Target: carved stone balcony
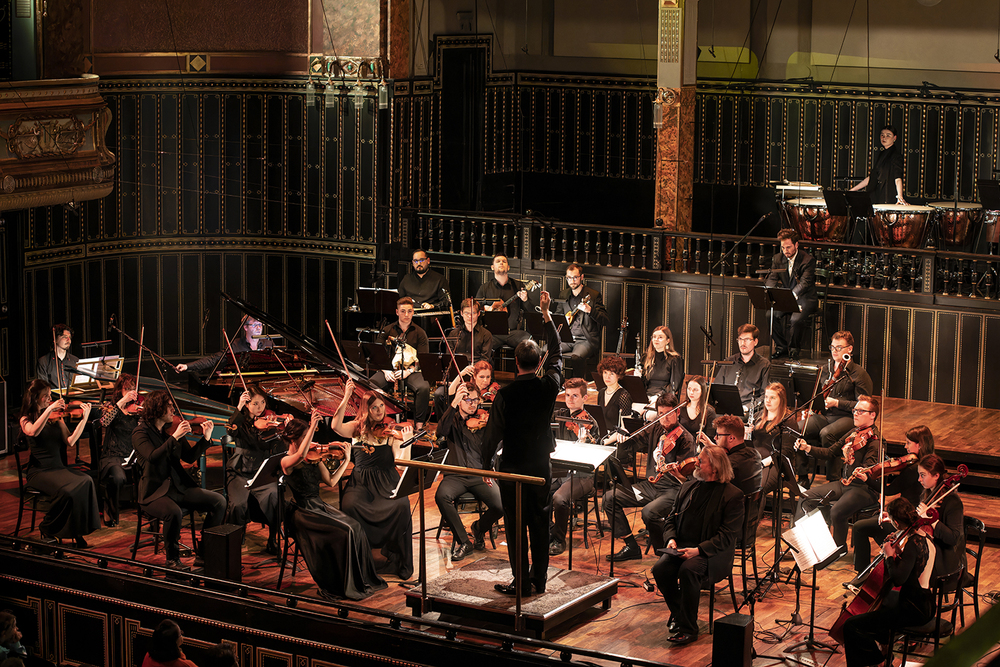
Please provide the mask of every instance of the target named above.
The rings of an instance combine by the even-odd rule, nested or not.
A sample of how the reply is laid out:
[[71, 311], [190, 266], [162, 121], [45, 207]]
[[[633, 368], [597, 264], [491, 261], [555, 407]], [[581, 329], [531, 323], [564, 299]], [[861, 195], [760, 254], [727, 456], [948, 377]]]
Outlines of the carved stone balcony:
[[99, 76], [85, 75], [79, 79], [15, 81], [0, 90], [0, 211], [37, 207], [103, 198], [112, 192], [116, 159], [104, 140], [111, 120], [110, 110], [98, 90]]

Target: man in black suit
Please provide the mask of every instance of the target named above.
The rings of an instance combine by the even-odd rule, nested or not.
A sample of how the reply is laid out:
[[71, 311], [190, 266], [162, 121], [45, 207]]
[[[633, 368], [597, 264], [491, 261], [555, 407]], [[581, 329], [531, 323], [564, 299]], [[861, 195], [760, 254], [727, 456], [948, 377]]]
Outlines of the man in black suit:
[[561, 343], [561, 349], [567, 358], [587, 359], [599, 351], [601, 347], [601, 330], [610, 320], [601, 295], [597, 290], [584, 285], [584, 277], [582, 268], [573, 262], [566, 268], [566, 279], [569, 287], [560, 293], [560, 312], [567, 315], [573, 312], [573, 318], [570, 324], [570, 331], [573, 337], [573, 343]]
[[668, 628], [673, 634], [667, 638], [675, 647], [696, 641], [698, 634], [698, 611], [700, 592], [703, 583], [720, 581], [732, 568], [736, 541], [742, 528], [744, 509], [744, 493], [731, 483], [733, 472], [726, 449], [712, 445], [705, 447], [698, 456], [698, 465], [693, 478], [682, 486], [677, 496], [672, 513], [667, 517], [663, 536], [668, 549], [675, 550], [673, 554], [664, 554], [652, 569], [657, 586], [663, 595], [671, 612]]
[[[531, 595], [533, 585], [537, 593], [545, 592], [549, 554], [549, 520], [548, 501], [551, 483], [550, 457], [555, 448], [555, 441], [550, 425], [561, 383], [562, 356], [557, 332], [549, 311], [551, 296], [543, 290], [540, 296], [540, 305], [549, 353], [546, 359], [543, 377], [537, 377], [536, 373], [541, 357], [538, 345], [530, 339], [519, 343], [514, 354], [518, 373], [513, 383], [499, 390], [492, 406], [482, 445], [484, 463], [491, 461], [502, 443], [502, 452], [496, 469], [500, 472], [542, 477], [546, 482], [541, 485], [522, 484], [520, 554], [516, 549], [516, 485], [512, 482], [499, 482], [507, 530], [508, 552], [512, 573], [517, 573], [516, 565], [520, 560], [522, 580], [494, 586], [500, 593], [515, 595], [520, 584], [522, 595]], [[528, 560], [529, 538], [531, 557], [530, 570]]]
[[225, 497], [220, 494], [200, 488], [182, 466], [181, 462], [194, 463], [211, 444], [212, 421], [201, 424], [202, 438], [193, 445], [184, 437], [192, 431], [191, 423], [182, 420], [177, 427], [171, 427], [175, 411], [167, 391], [159, 390], [148, 395], [144, 402], [144, 416], [132, 434], [132, 443], [142, 463], [143, 471], [139, 487], [139, 502], [145, 513], [163, 521], [166, 557], [166, 567], [181, 570], [179, 558], [180, 527], [183, 509], [192, 509], [206, 513], [203, 528], [211, 528], [222, 523], [227, 504]]
[[768, 288], [779, 287], [791, 289], [797, 301], [801, 312], [796, 313], [776, 311], [772, 337], [774, 344], [774, 351], [771, 358], [777, 359], [787, 355], [792, 359], [798, 359], [805, 327], [809, 317], [818, 309], [818, 300], [815, 285], [816, 259], [803, 250], [799, 250], [799, 237], [797, 231], [790, 229], [782, 229], [778, 234], [781, 251], [773, 256], [771, 271], [765, 283]]
[[69, 351], [71, 346], [73, 330], [65, 324], [58, 324], [53, 327], [53, 350], [39, 358], [36, 367], [36, 378], [44, 381], [55, 391], [61, 391], [67, 388], [73, 381], [79, 359]]

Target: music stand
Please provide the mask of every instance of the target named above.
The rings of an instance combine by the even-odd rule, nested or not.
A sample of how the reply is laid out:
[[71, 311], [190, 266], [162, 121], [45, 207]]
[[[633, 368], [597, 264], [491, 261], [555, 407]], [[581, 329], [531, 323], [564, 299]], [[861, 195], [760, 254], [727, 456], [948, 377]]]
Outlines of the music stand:
[[[537, 341], [544, 341], [546, 338], [541, 313], [535, 312], [528, 313], [525, 319], [527, 330], [532, 337]], [[573, 337], [568, 324], [564, 315], [552, 311], [551, 316], [552, 322], [559, 332], [560, 342], [567, 343], [573, 343]]]
[[[769, 335], [773, 344], [774, 318], [774, 313], [776, 309], [780, 312], [798, 313], [802, 312], [792, 290], [781, 287], [767, 287], [763, 285], [750, 285], [745, 287], [746, 291], [753, 306], [759, 310], [769, 310]], [[780, 273], [780, 269], [772, 269], [772, 272]]]
[[479, 321], [493, 336], [506, 336], [510, 332], [508, 323], [509, 313], [500, 311], [485, 311], [480, 313]]
[[393, 365], [385, 346], [372, 343], [362, 343], [361, 346], [369, 360], [369, 370], [373, 369], [377, 370], [394, 370]]
[[[424, 478], [423, 489], [429, 489], [440, 473], [440, 470], [429, 470], [415, 467], [407, 466], [389, 499], [395, 499], [418, 492], [420, 487], [418, 474], [422, 474]], [[438, 449], [418, 457], [413, 457], [414, 461], [423, 461], [443, 465], [449, 453], [449, 449]]]
[[710, 400], [714, 405], [717, 415], [735, 415], [743, 419], [744, 415], [743, 407], [740, 395], [739, 389], [736, 385], [720, 384], [713, 384], [711, 390]]
[[847, 197], [848, 191], [838, 190], [823, 190], [823, 197], [826, 203], [828, 214], [832, 216], [840, 216], [845, 217], [850, 215]]
[[361, 312], [383, 315], [395, 315], [396, 303], [400, 297], [396, 290], [377, 288], [358, 287], [356, 290], [357, 298], [357, 304]]
[[447, 355], [427, 353], [418, 353], [417, 356], [419, 369], [425, 381], [432, 385], [443, 384], [445, 375], [444, 365], [447, 357], [447, 362], [450, 363], [450, 359]]
[[362, 349], [361, 343], [354, 341], [349, 341], [345, 340], [341, 342], [341, 347], [344, 354], [345, 358], [353, 362], [361, 367], [366, 367], [368, 362], [367, 358]]
[[[792, 547], [799, 578], [803, 570], [812, 568], [812, 583], [809, 634], [806, 639], [785, 649], [782, 653], [792, 653], [821, 651], [838, 653], [837, 647], [815, 640], [815, 607], [817, 571], [836, 561], [847, 552], [846, 544], [838, 547], [834, 541], [820, 509], [816, 509], [799, 519], [794, 527], [787, 531], [784, 541]], [[801, 664], [812, 665], [814, 661], [807, 662], [791, 657], [785, 658]]]
[[[856, 218], [865, 220], [865, 226], [863, 229], [871, 231], [873, 236], [875, 235], [874, 231], [871, 227], [875, 214], [872, 204], [871, 198], [869, 193], [864, 191], [845, 191], [844, 195], [851, 215]], [[852, 235], [848, 241], [853, 241], [853, 230]]]
[[[604, 464], [609, 457], [616, 453], [615, 447], [556, 439], [556, 448], [550, 457], [552, 463], [569, 469], [571, 490], [571, 498], [574, 494], [572, 486], [576, 478], [577, 471], [594, 474], [599, 467]], [[572, 570], [573, 542], [573, 518], [570, 516], [567, 539], [568, 545], [568, 570]]]

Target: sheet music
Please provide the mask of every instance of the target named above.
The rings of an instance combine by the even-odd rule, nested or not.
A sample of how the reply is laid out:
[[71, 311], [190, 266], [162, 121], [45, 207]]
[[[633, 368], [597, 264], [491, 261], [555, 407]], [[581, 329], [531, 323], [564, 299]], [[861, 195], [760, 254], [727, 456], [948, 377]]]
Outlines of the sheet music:
[[804, 571], [823, 561], [837, 551], [837, 547], [821, 511], [817, 509], [796, 521], [796, 525], [784, 533], [783, 538], [798, 551], [793, 551], [794, 558], [800, 570]]
[[278, 453], [270, 456], [264, 460], [252, 478], [247, 481], [245, 485], [246, 488], [253, 488], [259, 477], [262, 477], [262, 482], [266, 483], [270, 483], [269, 477], [273, 477], [276, 481], [281, 473], [281, 467], [280, 463], [287, 453]]
[[551, 455], [551, 461], [561, 465], [591, 472], [603, 464], [608, 457], [616, 453], [617, 448], [612, 446], [605, 446], [566, 440], [556, 439], [556, 449]]

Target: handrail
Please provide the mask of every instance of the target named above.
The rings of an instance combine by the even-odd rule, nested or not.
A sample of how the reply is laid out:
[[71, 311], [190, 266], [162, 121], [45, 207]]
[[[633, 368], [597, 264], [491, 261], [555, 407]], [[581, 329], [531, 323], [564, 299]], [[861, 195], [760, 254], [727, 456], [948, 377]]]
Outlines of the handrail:
[[[524, 630], [524, 620], [521, 612], [522, 602], [522, 583], [524, 574], [521, 570], [522, 508], [522, 500], [521, 485], [525, 483], [535, 485], [542, 485], [546, 482], [545, 478], [508, 473], [404, 459], [396, 459], [395, 464], [403, 466], [456, 474], [476, 475], [495, 480], [515, 483], [516, 507], [514, 521], [514, 552], [517, 556], [514, 563], [515, 611], [515, 632]], [[421, 616], [429, 611], [427, 599], [426, 552], [425, 539], [419, 541], [419, 577], [421, 585]], [[422, 539], [425, 533], [424, 476], [418, 474], [418, 502], [420, 509], [420, 534]], [[509, 527], [509, 517], [505, 517], [505, 523]], [[508, 529], [508, 541], [511, 536]]]

